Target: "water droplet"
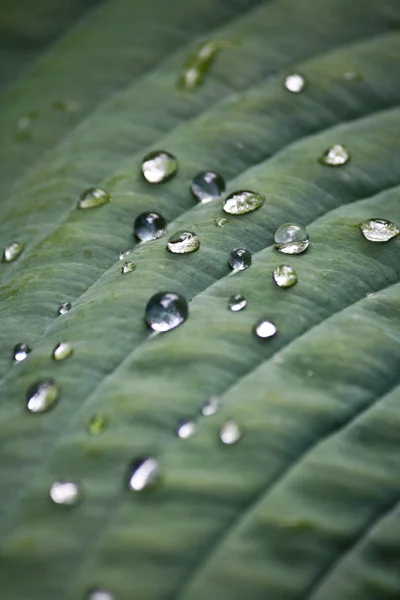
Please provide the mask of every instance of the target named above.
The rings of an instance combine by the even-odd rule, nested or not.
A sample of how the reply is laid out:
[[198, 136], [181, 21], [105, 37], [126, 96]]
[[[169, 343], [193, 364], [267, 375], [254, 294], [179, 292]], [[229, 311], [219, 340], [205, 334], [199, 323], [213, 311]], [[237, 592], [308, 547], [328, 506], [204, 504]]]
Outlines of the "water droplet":
[[228, 223], [228, 219], [224, 218], [216, 218], [214, 221], [215, 225], [220, 228], [222, 228]]
[[300, 73], [295, 73], [287, 76], [285, 79], [284, 85], [287, 90], [293, 93], [298, 93], [302, 92], [306, 84], [304, 77]]
[[145, 319], [147, 323], [154, 331], [165, 332], [175, 328], [182, 324], [188, 318], [188, 306], [186, 300], [179, 294], [172, 292], [159, 292], [151, 297], [146, 306], [145, 311]]
[[142, 172], [144, 177], [149, 183], [156, 184], [167, 181], [177, 174], [178, 166], [178, 162], [175, 156], [168, 152], [160, 150], [150, 152], [144, 158], [142, 164]]
[[108, 203], [111, 201], [110, 195], [104, 190], [100, 188], [90, 188], [82, 193], [78, 201], [77, 206], [80, 209], [88, 209], [98, 207]]
[[200, 246], [200, 241], [198, 237], [195, 233], [187, 231], [179, 231], [170, 237], [167, 244], [167, 248], [171, 253], [182, 254], [194, 252], [198, 250]]
[[139, 459], [132, 464], [129, 474], [129, 480], [128, 484], [131, 491], [141, 491], [153, 486], [159, 481], [161, 475], [161, 471], [159, 463], [155, 458], [149, 457], [144, 459]]
[[359, 225], [362, 233], [367, 240], [374, 242], [386, 242], [396, 236], [400, 233], [400, 229], [393, 223], [384, 219], [372, 218], [364, 221]]
[[283, 264], [276, 267], [273, 272], [273, 278], [276, 284], [280, 287], [284, 288], [288, 288], [294, 286], [297, 282], [297, 275], [295, 270], [289, 265], [285, 265]]
[[204, 77], [210, 68], [213, 61], [216, 55], [220, 50], [231, 47], [231, 43], [225, 40], [212, 40], [202, 44], [192, 56], [188, 60], [177, 83], [178, 87], [186, 89], [192, 89], [197, 87], [203, 83]]
[[27, 410], [33, 413], [42, 413], [51, 409], [58, 399], [59, 395], [59, 390], [55, 382], [51, 379], [46, 379], [44, 380], [40, 380], [30, 386], [26, 394]]
[[235, 421], [230, 420], [230, 421], [225, 422], [220, 431], [219, 435], [221, 442], [228, 445], [232, 445], [238, 442], [242, 438], [242, 433], [239, 427]]
[[348, 150], [343, 146], [339, 144], [335, 144], [325, 151], [319, 159], [319, 162], [324, 165], [331, 166], [341, 166], [347, 163], [350, 159], [350, 154]]
[[81, 109], [81, 105], [78, 101], [74, 100], [61, 100], [57, 101], [54, 101], [52, 106], [54, 110], [62, 111], [66, 116], [71, 117], [75, 117], [80, 110]]
[[89, 433], [94, 436], [100, 435], [104, 431], [108, 424], [108, 420], [106, 416], [101, 414], [94, 414], [90, 419], [88, 423], [88, 427], [87, 428]]
[[263, 205], [265, 199], [261, 194], [247, 190], [240, 190], [228, 195], [223, 206], [223, 210], [227, 213], [235, 215], [240, 215], [248, 213], [258, 209]]
[[211, 171], [204, 171], [195, 175], [192, 180], [190, 186], [191, 193], [198, 202], [205, 204], [220, 197], [225, 190], [226, 187], [225, 182], [221, 175]]
[[69, 357], [73, 354], [73, 349], [70, 343], [68, 342], [61, 342], [57, 344], [53, 350], [52, 355], [53, 360], [57, 361], [61, 361]]
[[24, 249], [24, 245], [19, 242], [15, 241], [5, 246], [3, 251], [2, 262], [5, 263], [9, 263], [14, 261], [20, 256]]
[[277, 330], [276, 326], [272, 322], [263, 319], [256, 324], [254, 328], [254, 333], [260, 338], [266, 339], [272, 337], [276, 334]]
[[68, 505], [70, 506], [75, 505], [82, 499], [82, 491], [80, 487], [76, 482], [68, 481], [57, 481], [52, 484], [50, 490], [50, 496], [52, 500], [55, 504]]
[[63, 315], [70, 311], [71, 310], [71, 306], [70, 302], [66, 301], [62, 301], [59, 306], [58, 309], [58, 311], [59, 315]]
[[216, 414], [220, 409], [222, 404], [221, 399], [217, 396], [212, 396], [203, 406], [201, 410], [203, 416], [212, 416]]
[[274, 236], [276, 247], [280, 252], [287, 254], [299, 254], [305, 251], [309, 245], [309, 236], [304, 226], [297, 223], [285, 223], [278, 228]]
[[128, 249], [124, 251], [123, 251], [119, 254], [119, 258], [120, 260], [124, 260], [132, 253], [133, 249]]
[[166, 234], [166, 221], [160, 214], [153, 212], [143, 212], [136, 217], [133, 228], [135, 236], [141, 241], [149, 241], [160, 238]]
[[109, 592], [105, 590], [95, 590], [91, 592], [90, 592], [88, 597], [87, 600], [116, 600], [114, 596]]
[[237, 293], [239, 294], [232, 295], [229, 299], [228, 303], [228, 307], [231, 311], [236, 312], [243, 310], [246, 306], [247, 305], [247, 301], [245, 297], [241, 294]]
[[182, 439], [187, 439], [193, 436], [196, 432], [196, 425], [195, 421], [188, 420], [181, 423], [177, 431], [178, 436]]
[[32, 131], [33, 121], [37, 119], [39, 115], [38, 111], [33, 110], [26, 115], [20, 117], [18, 120], [16, 125], [15, 136], [18, 140], [27, 140], [32, 136]]
[[31, 348], [27, 344], [23, 343], [19, 343], [14, 346], [13, 351], [13, 357], [15, 362], [21, 362], [25, 360], [30, 352], [31, 352]]
[[354, 70], [350, 70], [352, 71], [348, 71], [343, 74], [343, 78], [347, 81], [361, 81], [363, 80], [363, 76], [361, 73]]
[[251, 265], [252, 259], [251, 253], [247, 250], [243, 248], [236, 248], [231, 251], [228, 262], [233, 271], [243, 270], [247, 269]]
[[131, 261], [128, 261], [124, 263], [121, 268], [121, 273], [124, 274], [130, 273], [134, 271], [136, 268], [136, 263], [135, 263]]

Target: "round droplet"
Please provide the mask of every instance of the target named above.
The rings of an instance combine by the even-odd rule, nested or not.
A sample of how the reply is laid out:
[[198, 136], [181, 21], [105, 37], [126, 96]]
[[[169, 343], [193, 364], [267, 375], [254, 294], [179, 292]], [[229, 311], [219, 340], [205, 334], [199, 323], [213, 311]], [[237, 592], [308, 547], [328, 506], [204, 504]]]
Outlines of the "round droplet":
[[231, 251], [228, 262], [233, 271], [243, 270], [247, 269], [251, 265], [252, 259], [251, 253], [247, 250], [243, 248], [236, 248]]
[[104, 190], [100, 188], [90, 188], [82, 193], [78, 201], [77, 206], [80, 209], [88, 209], [98, 207], [108, 203], [111, 201], [110, 195]]
[[149, 183], [156, 184], [164, 182], [176, 175], [178, 168], [178, 163], [176, 158], [171, 153], [159, 150], [148, 153], [144, 158], [142, 164], [142, 172], [144, 177]]
[[285, 265], [283, 264], [276, 267], [273, 272], [273, 278], [276, 284], [280, 287], [284, 288], [288, 288], [294, 286], [297, 282], [297, 275], [295, 270], [289, 265]]
[[242, 438], [242, 433], [239, 427], [235, 421], [230, 420], [230, 421], [225, 422], [220, 431], [219, 435], [221, 442], [228, 445], [232, 445], [238, 442]]
[[121, 273], [124, 274], [130, 273], [134, 271], [136, 268], [136, 263], [135, 263], [131, 261], [128, 261], [124, 263], [121, 268]]
[[222, 228], [228, 223], [228, 219], [224, 218], [216, 218], [214, 221], [216, 227]]
[[200, 241], [198, 237], [195, 233], [187, 231], [178, 231], [169, 238], [167, 245], [167, 250], [172, 253], [179, 254], [191, 253], [197, 251], [200, 246]]
[[52, 355], [53, 360], [57, 361], [61, 361], [73, 355], [73, 348], [69, 342], [61, 342], [57, 344], [53, 350]]
[[133, 250], [134, 249], [128, 249], [124, 251], [123, 251], [119, 254], [119, 258], [120, 260], [124, 260], [130, 255]]
[[2, 260], [3, 263], [8, 263], [12, 262], [18, 258], [24, 250], [24, 245], [19, 242], [15, 241], [5, 246], [3, 251]]
[[211, 171], [204, 171], [195, 175], [192, 180], [190, 186], [191, 193], [198, 202], [205, 204], [220, 197], [225, 190], [226, 187], [225, 182], [221, 175]]
[[62, 301], [59, 306], [58, 309], [58, 311], [59, 315], [63, 315], [70, 311], [71, 310], [71, 306], [70, 302], [66, 301]]
[[301, 74], [297, 73], [289, 74], [285, 79], [284, 85], [287, 90], [293, 93], [298, 93], [302, 92], [304, 88], [306, 83], [304, 78]]
[[297, 223], [285, 223], [277, 229], [274, 239], [275, 239], [276, 248], [281, 252], [287, 254], [299, 254], [305, 251], [309, 245], [309, 236], [304, 226]]
[[90, 592], [88, 598], [87, 596], [87, 600], [116, 600], [115, 596], [109, 592], [105, 590], [94, 590]]
[[51, 499], [55, 504], [68, 505], [70, 506], [75, 505], [82, 499], [82, 491], [80, 487], [76, 482], [68, 481], [57, 481], [52, 484], [50, 490], [50, 495]]
[[386, 242], [399, 234], [400, 232], [399, 228], [394, 223], [384, 219], [372, 218], [364, 221], [359, 225], [362, 233], [367, 240], [374, 242]]
[[106, 428], [108, 424], [108, 420], [106, 416], [101, 414], [94, 414], [89, 420], [87, 428], [89, 433], [94, 436], [100, 435]]
[[136, 217], [133, 228], [135, 236], [141, 241], [151, 241], [163, 237], [166, 233], [166, 221], [160, 214], [153, 212], [143, 212]]
[[254, 331], [257, 336], [264, 339], [272, 337], [277, 333], [277, 329], [275, 325], [271, 322], [263, 319], [256, 324], [254, 328]]
[[348, 150], [342, 145], [338, 144], [334, 144], [323, 153], [319, 160], [321, 164], [329, 166], [341, 166], [347, 163], [350, 158], [350, 154]]
[[128, 485], [130, 490], [135, 491], [142, 491], [151, 487], [159, 481], [161, 474], [159, 462], [153, 457], [150, 457], [138, 460], [133, 463], [129, 472], [129, 478]]
[[195, 421], [188, 420], [181, 423], [177, 431], [178, 436], [182, 439], [187, 439], [193, 436], [196, 432], [196, 425]]
[[51, 409], [58, 399], [59, 395], [59, 390], [55, 382], [51, 379], [47, 379], [43, 380], [40, 380], [29, 387], [26, 395], [27, 407], [28, 411], [34, 413], [42, 413]]
[[241, 294], [235, 294], [230, 297], [228, 303], [228, 307], [231, 311], [236, 312], [243, 310], [246, 306], [247, 305], [247, 301], [245, 297]]
[[201, 411], [203, 416], [212, 416], [216, 414], [220, 409], [222, 404], [221, 399], [217, 396], [212, 396], [202, 407]]
[[147, 323], [154, 331], [161, 332], [165, 332], [175, 328], [182, 324], [188, 317], [188, 305], [184, 297], [174, 292], [159, 292], [151, 297], [146, 306], [145, 313], [145, 319]]
[[30, 346], [24, 343], [19, 343], [14, 346], [13, 351], [13, 357], [15, 362], [20, 362], [24, 361], [27, 357], [31, 350]]
[[228, 195], [223, 206], [223, 210], [227, 213], [235, 215], [242, 215], [259, 209], [263, 204], [265, 199], [261, 194], [247, 190], [240, 190]]

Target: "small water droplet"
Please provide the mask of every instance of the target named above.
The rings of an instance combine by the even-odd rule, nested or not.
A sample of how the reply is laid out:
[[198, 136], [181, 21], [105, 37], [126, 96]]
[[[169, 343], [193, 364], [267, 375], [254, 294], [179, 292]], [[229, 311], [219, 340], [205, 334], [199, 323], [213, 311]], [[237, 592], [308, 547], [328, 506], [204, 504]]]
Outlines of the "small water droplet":
[[70, 302], [66, 301], [62, 301], [59, 306], [58, 309], [58, 311], [59, 315], [63, 315], [70, 311], [71, 310], [71, 306]]
[[263, 319], [256, 324], [254, 328], [254, 333], [260, 338], [266, 339], [272, 337], [277, 333], [277, 329], [275, 325], [271, 322]]
[[110, 202], [111, 198], [109, 194], [104, 190], [100, 188], [90, 188], [82, 193], [78, 201], [77, 206], [80, 209], [88, 209], [98, 207], [106, 204]]
[[232, 445], [238, 442], [242, 438], [242, 433], [239, 427], [235, 421], [232, 420], [225, 422], [220, 431], [219, 435], [221, 442], [228, 445]]
[[225, 40], [212, 40], [203, 43], [189, 59], [186, 63], [177, 83], [177, 86], [184, 89], [192, 89], [197, 87], [203, 83], [206, 74], [210, 68], [213, 61], [217, 53], [224, 48], [229, 48], [232, 44]]
[[119, 258], [120, 260], [124, 260], [132, 253], [133, 249], [128, 249], [124, 251], [123, 251], [119, 254]]
[[284, 288], [288, 288], [294, 286], [297, 282], [297, 275], [295, 270], [289, 265], [285, 265], [283, 264], [276, 267], [273, 272], [273, 278], [276, 284], [280, 287]]
[[76, 117], [77, 113], [81, 110], [81, 104], [76, 100], [59, 100], [53, 102], [52, 106], [54, 110], [62, 111], [66, 116], [71, 117]]
[[121, 273], [124, 274], [130, 273], [134, 271], [136, 268], [136, 263], [135, 263], [131, 261], [128, 261], [124, 263], [121, 268]]
[[361, 81], [363, 80], [363, 76], [360, 72], [353, 70], [349, 71], [348, 71], [343, 74], [343, 78], [347, 81]]
[[246, 306], [247, 305], [247, 301], [245, 297], [241, 294], [237, 293], [239, 294], [232, 295], [229, 299], [228, 303], [228, 307], [231, 311], [236, 312], [243, 310]]
[[197, 429], [195, 421], [189, 420], [181, 423], [177, 431], [178, 436], [182, 439], [187, 439], [191, 437], [196, 433], [196, 429]]
[[24, 250], [24, 245], [19, 242], [15, 241], [5, 246], [3, 251], [2, 260], [3, 263], [8, 263], [12, 262], [18, 258]]
[[231, 251], [228, 262], [233, 271], [245, 270], [250, 266], [252, 262], [252, 258], [251, 253], [247, 250], [243, 248], [236, 248]]
[[94, 436], [100, 435], [106, 428], [108, 424], [108, 420], [106, 416], [101, 414], [94, 414], [89, 420], [87, 428], [89, 433]]
[[27, 357], [31, 350], [30, 346], [24, 343], [19, 343], [14, 346], [13, 351], [13, 357], [15, 362], [20, 362], [24, 361]]
[[396, 236], [400, 233], [400, 229], [393, 222], [383, 219], [374, 218], [370, 218], [362, 222], [359, 226], [364, 237], [368, 240], [374, 242], [386, 242]]
[[284, 85], [287, 90], [293, 93], [298, 93], [302, 92], [305, 87], [306, 83], [305, 79], [300, 73], [294, 73], [289, 75], [285, 78]]
[[203, 416], [207, 416], [206, 417], [215, 415], [220, 409], [222, 404], [221, 399], [217, 396], [212, 396], [208, 401], [203, 404], [201, 411]]
[[168, 152], [161, 150], [157, 150], [151, 152], [144, 157], [142, 164], [142, 173], [147, 182], [154, 184], [162, 183], [167, 181], [177, 174], [178, 166], [178, 162], [175, 156]]
[[161, 476], [161, 471], [159, 463], [154, 457], [149, 457], [144, 459], [139, 459], [132, 464], [129, 474], [129, 480], [128, 485], [130, 490], [135, 491], [141, 491], [153, 486], [158, 482]]
[[287, 254], [299, 254], [305, 251], [309, 246], [309, 236], [304, 226], [297, 223], [285, 223], [278, 228], [274, 236], [276, 247], [280, 252]]
[[261, 194], [247, 190], [239, 190], [241, 191], [236, 191], [227, 196], [222, 209], [227, 213], [235, 215], [242, 215], [259, 209], [263, 204], [265, 199]]
[[211, 171], [204, 171], [195, 175], [192, 180], [190, 186], [191, 193], [197, 201], [204, 204], [219, 198], [225, 190], [226, 186], [225, 182], [221, 175]]
[[141, 241], [151, 241], [163, 237], [166, 233], [166, 221], [160, 214], [153, 212], [143, 212], [136, 217], [133, 228], [135, 236]]
[[66, 505], [72, 506], [77, 504], [82, 498], [82, 491], [80, 487], [76, 482], [68, 481], [57, 481], [52, 484], [50, 488], [50, 495], [51, 499], [55, 504]]
[[195, 233], [187, 231], [178, 231], [170, 237], [167, 244], [167, 248], [169, 252], [177, 254], [182, 254], [194, 252], [198, 250], [200, 246], [200, 241], [198, 237]]
[[61, 361], [73, 355], [73, 348], [69, 342], [61, 342], [57, 344], [53, 350], [52, 355], [53, 360], [57, 361]]
[[228, 223], [228, 219], [224, 218], [216, 218], [214, 221], [215, 225], [220, 228], [222, 228]]
[[165, 332], [175, 328], [182, 324], [188, 318], [188, 305], [186, 300], [179, 294], [172, 292], [159, 292], [151, 297], [146, 306], [145, 313], [145, 319], [147, 323], [154, 331]]
[[59, 390], [53, 379], [45, 379], [38, 381], [29, 387], [26, 396], [27, 408], [29, 412], [36, 413], [42, 413], [51, 409], [58, 399], [59, 395]]
[[319, 162], [324, 165], [331, 166], [341, 166], [347, 163], [350, 159], [350, 154], [348, 150], [342, 145], [338, 144], [334, 144], [323, 153], [319, 159]]
[[93, 590], [93, 591], [89, 593], [87, 600], [116, 600], [113, 594], [105, 590]]

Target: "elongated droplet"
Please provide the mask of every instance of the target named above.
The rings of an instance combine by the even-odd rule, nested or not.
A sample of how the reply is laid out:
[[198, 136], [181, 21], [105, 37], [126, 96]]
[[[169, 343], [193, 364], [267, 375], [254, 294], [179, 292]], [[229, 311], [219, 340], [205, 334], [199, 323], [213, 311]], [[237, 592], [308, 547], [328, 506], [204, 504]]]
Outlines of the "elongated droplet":
[[24, 343], [19, 343], [14, 346], [13, 351], [13, 357], [15, 362], [20, 362], [24, 361], [27, 357], [31, 350], [30, 346]]
[[73, 355], [73, 350], [72, 345], [68, 342], [59, 342], [55, 347], [52, 353], [52, 356], [53, 360], [57, 361], [61, 361]]
[[206, 417], [215, 415], [220, 409], [222, 404], [221, 399], [217, 396], [212, 396], [203, 406], [201, 411], [203, 416], [207, 416]]
[[203, 43], [189, 59], [185, 65], [183, 70], [177, 82], [177, 86], [184, 89], [193, 89], [201, 85], [207, 72], [208, 72], [215, 57], [220, 50], [230, 47], [231, 43], [225, 40], [213, 40]]
[[87, 428], [89, 433], [94, 436], [100, 435], [106, 428], [108, 424], [108, 420], [106, 416], [101, 414], [94, 414], [89, 420]]
[[281, 252], [287, 254], [299, 254], [305, 251], [309, 245], [309, 236], [304, 226], [297, 223], [285, 223], [277, 229], [274, 239], [275, 239], [276, 248]]
[[175, 156], [168, 152], [161, 150], [157, 150], [151, 152], [144, 157], [142, 164], [142, 173], [147, 182], [154, 184], [157, 184], [165, 182], [175, 176], [178, 170], [178, 162]]
[[53, 379], [45, 379], [38, 381], [29, 387], [26, 396], [27, 408], [29, 412], [36, 413], [42, 413], [51, 409], [58, 399], [59, 395], [59, 390]]
[[293, 93], [298, 93], [302, 92], [305, 87], [306, 83], [305, 79], [302, 75], [298, 73], [294, 73], [287, 76], [284, 83], [286, 89]]
[[260, 338], [266, 339], [272, 337], [277, 333], [277, 329], [275, 325], [271, 322], [263, 319], [256, 324], [254, 328], [254, 333]]
[[223, 206], [223, 210], [227, 213], [235, 215], [242, 215], [259, 209], [263, 204], [265, 199], [261, 194], [247, 190], [240, 190], [228, 195]]
[[136, 217], [133, 228], [136, 238], [142, 241], [151, 241], [163, 237], [166, 233], [166, 221], [160, 214], [153, 212], [143, 212]]
[[52, 484], [50, 490], [50, 495], [51, 499], [55, 504], [66, 505], [72, 506], [77, 504], [82, 498], [82, 492], [80, 486], [76, 482], [70, 481], [57, 481]]
[[12, 262], [18, 258], [24, 250], [24, 245], [19, 242], [15, 241], [5, 246], [3, 251], [2, 260], [3, 263], [8, 263]]
[[228, 223], [228, 219], [224, 218], [216, 218], [214, 221], [216, 227], [222, 228]]
[[178, 231], [170, 237], [167, 244], [167, 248], [169, 252], [177, 254], [183, 254], [190, 253], [194, 252], [198, 250], [200, 246], [200, 241], [198, 237], [195, 233], [187, 231]]
[[367, 240], [374, 242], [386, 242], [396, 236], [400, 233], [400, 229], [392, 222], [384, 219], [372, 218], [364, 221], [359, 225], [362, 233]]
[[132, 247], [132, 249], [128, 249], [121, 252], [120, 251], [119, 258], [120, 260], [124, 260], [132, 253], [133, 249]]
[[232, 420], [225, 422], [220, 431], [219, 435], [221, 442], [227, 445], [232, 445], [238, 442], [242, 438], [242, 433], [239, 427], [235, 421]]
[[297, 275], [295, 270], [289, 265], [282, 264], [276, 267], [273, 272], [273, 278], [276, 284], [280, 287], [284, 288], [288, 288], [294, 286], [297, 282]]
[[109, 194], [104, 189], [98, 188], [90, 188], [82, 193], [78, 201], [77, 206], [80, 209], [89, 209], [99, 207], [110, 202], [111, 198]]
[[221, 175], [211, 171], [204, 171], [195, 175], [192, 180], [190, 186], [191, 193], [197, 201], [204, 204], [219, 198], [225, 190], [226, 186], [225, 182]]
[[196, 433], [196, 429], [197, 429], [195, 421], [188, 420], [181, 423], [177, 431], [178, 436], [182, 439], [187, 439], [191, 437]]
[[158, 483], [161, 475], [161, 471], [159, 463], [154, 457], [149, 457], [144, 459], [139, 459], [132, 464], [129, 474], [129, 478], [128, 485], [130, 490], [135, 491], [142, 491], [149, 488]]
[[116, 600], [115, 596], [109, 592], [105, 590], [95, 590], [90, 592], [88, 598], [87, 596], [87, 600]]
[[131, 261], [128, 261], [124, 263], [121, 268], [121, 273], [124, 274], [130, 273], [134, 271], [136, 268], [136, 263], [135, 263]]
[[241, 294], [235, 294], [230, 297], [228, 303], [228, 307], [231, 311], [236, 312], [243, 310], [246, 306], [247, 305], [247, 301], [245, 297]]
[[251, 253], [247, 250], [243, 248], [236, 248], [231, 251], [228, 262], [233, 271], [243, 270], [247, 269], [251, 265], [252, 259]]
[[62, 301], [59, 306], [58, 309], [58, 311], [59, 315], [63, 315], [70, 311], [71, 310], [71, 306], [70, 302], [66, 301]]
[[182, 324], [188, 317], [188, 305], [184, 297], [174, 292], [159, 292], [151, 297], [147, 304], [145, 311], [145, 319], [147, 323], [154, 331], [165, 332], [175, 328]]
[[354, 70], [349, 70], [351, 71], [348, 71], [343, 74], [343, 78], [347, 81], [363, 81], [363, 77], [362, 73], [359, 72]]
[[335, 144], [327, 149], [322, 155], [319, 159], [319, 162], [324, 165], [335, 167], [336, 166], [341, 166], [347, 163], [350, 159], [350, 154], [348, 150], [343, 146], [339, 144]]

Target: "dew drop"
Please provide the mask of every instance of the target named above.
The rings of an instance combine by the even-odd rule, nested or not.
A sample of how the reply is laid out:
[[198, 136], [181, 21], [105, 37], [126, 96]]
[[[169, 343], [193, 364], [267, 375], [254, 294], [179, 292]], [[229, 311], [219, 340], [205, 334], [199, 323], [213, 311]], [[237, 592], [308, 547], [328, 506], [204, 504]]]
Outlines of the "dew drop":
[[15, 241], [5, 246], [3, 251], [2, 260], [3, 263], [8, 263], [12, 262], [18, 258], [24, 250], [24, 245], [19, 242]]
[[120, 260], [124, 260], [132, 253], [133, 249], [132, 247], [132, 249], [128, 249], [121, 252], [120, 251], [119, 258]]
[[384, 219], [372, 218], [364, 221], [359, 225], [362, 233], [367, 240], [374, 242], [386, 242], [396, 236], [400, 233], [400, 229], [392, 222]]
[[305, 251], [309, 245], [309, 236], [304, 226], [297, 223], [285, 223], [278, 228], [274, 237], [276, 248], [281, 252], [287, 254], [299, 254]]
[[243, 248], [236, 248], [231, 251], [228, 262], [232, 270], [237, 271], [246, 269], [251, 265], [252, 261], [252, 257], [250, 252]]
[[319, 159], [319, 162], [324, 165], [331, 166], [341, 166], [347, 163], [350, 159], [350, 154], [348, 150], [342, 145], [338, 144], [334, 144], [323, 153]]
[[215, 226], [219, 228], [223, 228], [228, 222], [228, 219], [224, 218], [217, 218], [214, 220]]
[[130, 273], [134, 271], [136, 268], [136, 263], [135, 263], [131, 261], [128, 261], [124, 263], [121, 268], [121, 273], [124, 274]]
[[108, 420], [106, 416], [101, 414], [94, 414], [89, 420], [87, 428], [89, 433], [94, 436], [100, 435], [106, 428], [108, 424]]
[[151, 241], [163, 237], [166, 233], [166, 221], [160, 214], [153, 212], [143, 212], [136, 217], [133, 228], [135, 237], [141, 241]]
[[212, 396], [208, 401], [203, 404], [201, 411], [203, 416], [212, 416], [216, 414], [220, 409], [222, 403], [220, 397], [216, 396]]
[[175, 328], [184, 323], [188, 316], [188, 305], [184, 297], [174, 292], [159, 292], [151, 297], [146, 306], [145, 311], [145, 319], [147, 323], [154, 331], [161, 332], [165, 332]]
[[31, 136], [32, 118], [26, 115], [19, 118], [16, 125], [16, 137], [20, 139], [27, 139]]
[[14, 361], [18, 363], [24, 361], [27, 357], [31, 350], [30, 346], [24, 343], [19, 343], [14, 346], [13, 351], [13, 357]]
[[78, 201], [77, 206], [80, 209], [88, 209], [98, 207], [108, 203], [111, 201], [110, 195], [104, 190], [100, 188], [90, 188], [82, 193]]
[[172, 253], [179, 254], [183, 254], [190, 253], [194, 252], [198, 250], [200, 246], [200, 241], [198, 237], [195, 233], [187, 231], [178, 231], [170, 237], [166, 246], [168, 251]]
[[298, 93], [302, 92], [305, 87], [306, 83], [305, 79], [300, 73], [294, 73], [289, 75], [285, 78], [284, 85], [287, 90], [293, 93]]
[[213, 61], [217, 53], [222, 49], [230, 47], [232, 44], [225, 40], [212, 40], [203, 43], [189, 59], [185, 65], [177, 83], [178, 87], [185, 89], [192, 89], [200, 86], [203, 82], [206, 74], [210, 68]]
[[167, 181], [176, 175], [178, 168], [178, 162], [175, 156], [168, 152], [161, 150], [157, 150], [151, 152], [144, 157], [142, 164], [142, 172], [144, 177], [147, 182], [154, 184], [162, 183]]
[[204, 204], [219, 198], [225, 190], [226, 186], [225, 182], [221, 175], [211, 171], [204, 171], [195, 175], [192, 180], [190, 186], [191, 193], [197, 201]]
[[263, 319], [256, 324], [254, 328], [254, 333], [260, 338], [266, 339], [272, 337], [277, 333], [277, 329], [275, 325], [271, 322]]
[[227, 445], [232, 445], [237, 443], [242, 437], [242, 433], [239, 427], [235, 421], [231, 420], [225, 422], [221, 429], [219, 435], [221, 442]]
[[70, 302], [66, 301], [62, 301], [59, 306], [58, 309], [58, 311], [59, 315], [63, 315], [70, 311], [71, 310], [71, 306]]
[[38, 381], [29, 387], [26, 396], [27, 408], [30, 413], [42, 413], [51, 409], [58, 399], [59, 395], [59, 390], [53, 379], [45, 379]]
[[88, 598], [87, 596], [87, 600], [116, 600], [114, 595], [109, 592], [105, 590], [92, 590], [94, 591], [90, 592]]
[[61, 361], [73, 355], [73, 348], [69, 342], [61, 342], [57, 344], [53, 350], [52, 355], [53, 360], [57, 361]]
[[82, 491], [80, 487], [76, 482], [68, 481], [57, 481], [52, 484], [50, 488], [50, 495], [51, 499], [55, 504], [66, 505], [72, 506], [77, 504], [82, 498]]
[[350, 71], [348, 71], [343, 74], [343, 78], [347, 81], [361, 81], [363, 80], [363, 76], [360, 72], [353, 70]]
[[235, 215], [242, 215], [257, 210], [263, 205], [265, 198], [261, 194], [247, 190], [239, 190], [241, 191], [236, 191], [227, 196], [222, 209], [227, 213]]
[[187, 439], [191, 437], [195, 434], [197, 429], [195, 421], [189, 420], [181, 423], [177, 431], [178, 436], [182, 439]]
[[239, 294], [232, 295], [229, 299], [228, 303], [228, 307], [231, 311], [236, 312], [243, 310], [246, 306], [247, 305], [247, 301], [245, 297], [241, 294], [237, 293]]
[[297, 282], [297, 275], [295, 270], [289, 265], [282, 264], [276, 267], [273, 272], [273, 278], [275, 282], [279, 287], [284, 288], [288, 288], [294, 286]]
[[134, 462], [130, 468], [128, 485], [130, 490], [135, 491], [141, 491], [149, 488], [158, 483], [161, 476], [161, 471], [159, 463], [154, 457], [149, 457], [144, 459], [140, 459]]

